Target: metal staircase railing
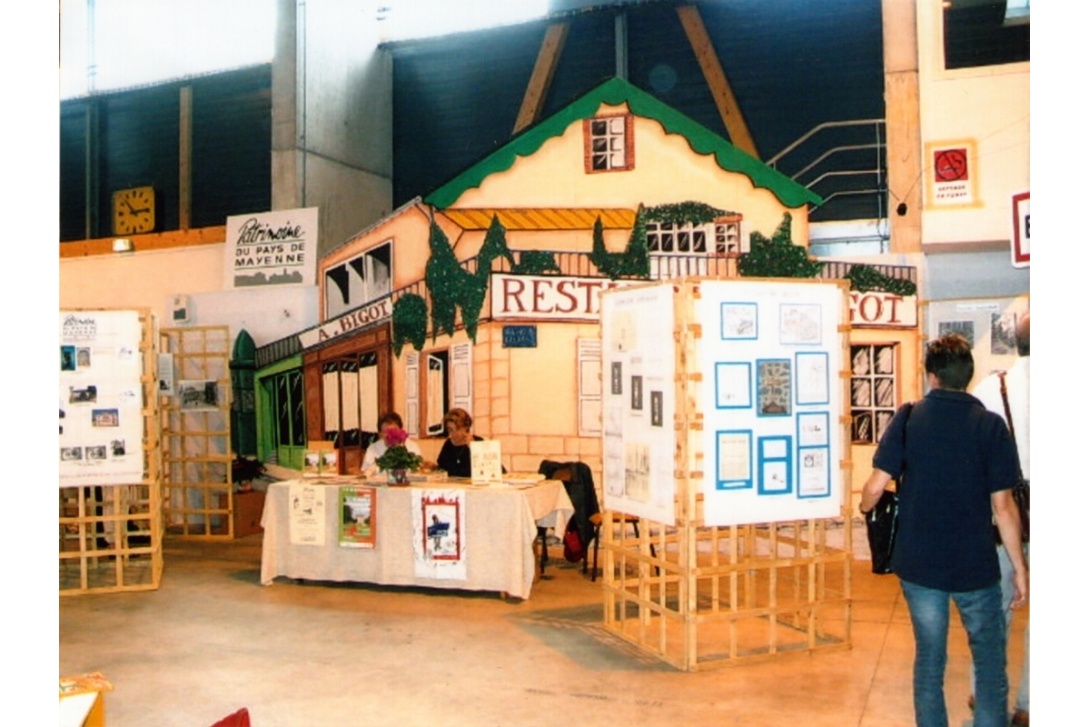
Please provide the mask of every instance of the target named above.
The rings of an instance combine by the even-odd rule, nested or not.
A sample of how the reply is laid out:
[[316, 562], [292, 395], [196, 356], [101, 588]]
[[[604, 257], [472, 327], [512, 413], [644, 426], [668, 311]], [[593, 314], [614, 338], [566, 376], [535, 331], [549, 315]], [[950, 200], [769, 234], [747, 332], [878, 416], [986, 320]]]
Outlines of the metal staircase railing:
[[829, 221], [884, 218], [888, 216], [887, 201], [886, 126], [883, 118], [828, 122], [819, 124], [765, 162], [822, 197], [825, 202], [811, 210], [810, 221]]

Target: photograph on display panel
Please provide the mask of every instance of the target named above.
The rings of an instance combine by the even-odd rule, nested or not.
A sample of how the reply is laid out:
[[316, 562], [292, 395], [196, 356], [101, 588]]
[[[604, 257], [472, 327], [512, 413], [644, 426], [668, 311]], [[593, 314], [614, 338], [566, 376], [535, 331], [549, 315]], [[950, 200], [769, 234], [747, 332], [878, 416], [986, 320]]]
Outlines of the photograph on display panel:
[[791, 494], [793, 488], [791, 458], [791, 437], [785, 436], [758, 437], [758, 494], [763, 496]]
[[791, 412], [791, 361], [784, 359], [762, 360], [758, 359], [757, 364], [758, 416], [789, 416]]
[[754, 302], [723, 302], [720, 309], [720, 335], [723, 340], [756, 340], [758, 336], [758, 329], [757, 306]]
[[751, 449], [752, 445], [752, 430], [726, 430], [717, 432], [716, 466], [716, 489], [747, 489], [753, 487], [752, 463]]
[[715, 395], [716, 407], [720, 409], [748, 409], [752, 407], [751, 383], [752, 371], [752, 363], [748, 361], [737, 361], [733, 362], [717, 362], [715, 366]]
[[822, 343], [821, 313], [821, 305], [795, 303], [780, 305], [780, 344], [795, 344], [818, 345]]

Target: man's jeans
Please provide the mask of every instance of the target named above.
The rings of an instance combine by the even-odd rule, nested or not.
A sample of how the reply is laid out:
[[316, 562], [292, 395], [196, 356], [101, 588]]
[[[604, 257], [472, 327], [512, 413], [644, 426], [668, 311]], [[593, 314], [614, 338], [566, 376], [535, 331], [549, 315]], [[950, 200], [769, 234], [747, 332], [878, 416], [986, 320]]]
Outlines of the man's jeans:
[[950, 614], [949, 601], [953, 599], [969, 637], [969, 643], [976, 671], [974, 727], [1008, 727], [1008, 684], [1006, 672], [1006, 633], [1000, 584], [969, 592], [950, 592], [928, 588], [902, 580], [902, 588], [910, 612], [916, 643], [916, 653], [914, 665], [914, 702], [917, 727], [949, 727], [943, 687], [947, 655], [947, 642]]

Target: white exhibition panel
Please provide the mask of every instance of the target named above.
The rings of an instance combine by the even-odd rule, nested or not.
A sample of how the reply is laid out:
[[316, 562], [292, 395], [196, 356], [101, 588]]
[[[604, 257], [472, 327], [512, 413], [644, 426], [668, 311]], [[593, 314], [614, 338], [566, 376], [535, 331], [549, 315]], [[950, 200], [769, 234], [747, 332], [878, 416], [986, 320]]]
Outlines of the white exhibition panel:
[[60, 362], [59, 400], [59, 483], [61, 487], [112, 484], [139, 484], [144, 478], [143, 434], [144, 427], [142, 375], [143, 369], [141, 320], [137, 311], [101, 311], [61, 310], [59, 318]]
[[[840, 516], [844, 485], [839, 465], [844, 456], [842, 368], [845, 291], [835, 282], [777, 280], [729, 281], [696, 279], [608, 290], [601, 295], [603, 360], [603, 467], [605, 508], [675, 525], [676, 471], [704, 472], [696, 483], [704, 497], [704, 524], [722, 526]], [[682, 385], [704, 423], [701, 431], [690, 433], [675, 425], [677, 376], [683, 376]], [[679, 318], [699, 324], [691, 371], [677, 372], [676, 336], [690, 335], [678, 322]], [[691, 462], [677, 463], [678, 436], [690, 436]]]
[[840, 373], [843, 368], [843, 343], [838, 329], [844, 309], [844, 291], [835, 283], [768, 281], [703, 281], [693, 307], [704, 331], [697, 351], [704, 389], [698, 399], [703, 404], [704, 518], [706, 525], [734, 525], [840, 516], [844, 485], [840, 470], [845, 444], [840, 420], [844, 401]]
[[669, 283], [613, 289], [602, 294], [603, 455], [604, 501], [606, 509], [627, 513], [670, 525], [675, 523], [675, 457], [674, 434], [675, 400], [674, 289]]

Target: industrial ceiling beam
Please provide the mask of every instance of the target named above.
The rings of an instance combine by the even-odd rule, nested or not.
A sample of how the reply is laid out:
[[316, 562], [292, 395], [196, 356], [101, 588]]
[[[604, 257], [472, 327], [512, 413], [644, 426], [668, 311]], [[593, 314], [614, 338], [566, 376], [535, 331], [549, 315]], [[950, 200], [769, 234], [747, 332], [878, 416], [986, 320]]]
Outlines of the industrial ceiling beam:
[[569, 22], [558, 22], [550, 25], [546, 30], [513, 130], [513, 135], [518, 133], [538, 120], [569, 29]]
[[731, 141], [735, 146], [755, 157], [760, 158], [755, 143], [746, 123], [712, 43], [697, 7], [693, 5], [683, 5], [675, 8], [702, 70]]

